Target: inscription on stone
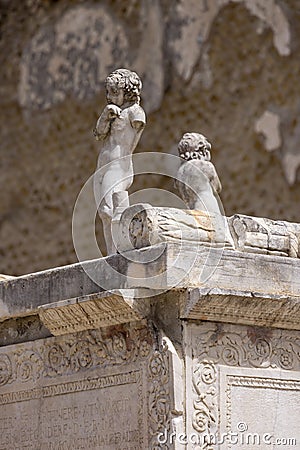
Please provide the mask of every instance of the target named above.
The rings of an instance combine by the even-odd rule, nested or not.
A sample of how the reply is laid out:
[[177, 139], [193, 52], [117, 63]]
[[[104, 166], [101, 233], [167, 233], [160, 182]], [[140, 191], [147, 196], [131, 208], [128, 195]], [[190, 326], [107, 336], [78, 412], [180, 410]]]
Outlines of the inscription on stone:
[[0, 450], [79, 450], [83, 449], [120, 450], [139, 450], [143, 445], [143, 440], [141, 427], [142, 401], [140, 394], [142, 375], [140, 371], [132, 371], [99, 377], [93, 376], [83, 379], [42, 386], [31, 389], [4, 393], [0, 395]]
[[158, 435], [165, 430], [170, 433], [172, 395], [170, 388], [169, 367], [170, 363], [168, 345], [165, 339], [140, 323], [107, 327], [9, 346], [0, 349], [0, 450], [137, 450], [158, 448]]

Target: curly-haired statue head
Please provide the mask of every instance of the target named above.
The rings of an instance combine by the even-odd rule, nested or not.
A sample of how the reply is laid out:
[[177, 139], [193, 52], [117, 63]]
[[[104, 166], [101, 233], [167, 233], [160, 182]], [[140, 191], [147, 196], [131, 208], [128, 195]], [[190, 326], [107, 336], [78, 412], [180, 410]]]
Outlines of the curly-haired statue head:
[[[210, 152], [211, 146], [206, 137], [199, 133], [191, 132], [183, 135], [178, 145], [179, 154], [182, 159], [182, 163], [177, 173], [177, 180], [176, 184], [180, 194], [189, 209], [202, 210], [215, 214], [222, 215], [222, 205], [217, 194], [221, 192], [221, 184], [214, 166], [210, 161], [211, 157]], [[195, 189], [190, 189], [191, 185]]]
[[127, 69], [120, 68], [110, 74], [105, 81], [107, 103], [102, 112], [93, 131], [95, 137], [100, 143], [100, 151], [98, 161], [97, 181], [95, 181], [95, 192], [98, 204], [98, 211], [102, 221], [105, 240], [108, 254], [116, 253], [115, 245], [113, 241], [111, 229], [113, 215], [121, 208], [129, 207], [128, 190], [133, 181], [133, 166], [131, 156], [140, 138], [146, 123], [145, 113], [139, 103], [142, 83], [138, 75], [134, 72]]
[[142, 87], [142, 83], [138, 75], [134, 72], [127, 69], [117, 69], [108, 76], [105, 81], [105, 85], [107, 93], [108, 101], [111, 100], [111, 94], [116, 94], [121, 91], [123, 92], [123, 97], [124, 103], [140, 103], [140, 95]]
[[211, 157], [210, 151], [211, 149], [211, 145], [205, 136], [201, 134], [193, 132], [185, 133], [180, 141], [178, 145], [179, 156], [187, 161], [194, 159], [199, 159], [207, 161], [210, 161]]

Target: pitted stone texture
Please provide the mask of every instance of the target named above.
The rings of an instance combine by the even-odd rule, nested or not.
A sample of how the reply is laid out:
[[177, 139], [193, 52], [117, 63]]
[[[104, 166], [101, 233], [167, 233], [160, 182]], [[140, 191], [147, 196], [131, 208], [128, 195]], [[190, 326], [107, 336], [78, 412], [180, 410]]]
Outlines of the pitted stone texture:
[[174, 53], [177, 70], [184, 79], [188, 79], [192, 75], [193, 69], [199, 58], [204, 44], [208, 40], [212, 25], [216, 17], [225, 6], [231, 3], [240, 3], [253, 15], [259, 18], [262, 22], [257, 28], [257, 33], [261, 33], [264, 26], [270, 27], [274, 34], [274, 45], [280, 55], [290, 55], [290, 29], [288, 21], [282, 8], [273, 0], [266, 2], [263, 0], [204, 0], [200, 1], [196, 0], [181, 0], [174, 9], [177, 24], [180, 24], [179, 30], [176, 37], [169, 43]]
[[102, 5], [92, 7], [80, 6], [67, 10], [63, 16], [53, 25], [49, 25], [42, 27], [31, 40], [28, 46], [24, 51], [21, 66], [21, 75], [19, 87], [19, 102], [24, 107], [32, 109], [47, 109], [64, 100], [68, 94], [80, 100], [85, 100], [95, 95], [101, 89], [101, 82], [105, 77], [108, 71], [117, 64], [126, 62], [128, 42], [123, 27], [119, 24], [114, 23], [112, 16], [108, 13]]
[[[282, 0], [276, 7], [283, 19], [283, 30], [290, 32], [289, 55], [281, 56], [274, 38], [280, 35], [280, 27], [271, 25], [272, 2], [268, 2], [268, 20], [252, 14], [245, 2], [227, 2], [207, 26], [207, 38], [201, 49], [201, 55], [194, 64], [194, 53], [186, 54], [192, 69], [189, 79], [184, 82], [175, 68], [181, 63], [181, 56], [170, 51], [170, 43], [174, 41], [182, 48], [192, 49], [184, 35], [177, 32], [180, 28], [174, 13], [174, 1], [147, 2], [103, 0], [102, 4], [75, 0], [59, 2], [49, 0], [25, 1], [1, 2], [2, 36], [0, 43], [1, 56], [0, 97], [1, 168], [0, 233], [1, 272], [16, 274], [26, 273], [75, 261], [71, 232], [71, 219], [74, 202], [84, 182], [95, 169], [98, 149], [90, 132], [104, 104], [104, 90], [97, 91], [96, 98], [79, 100], [74, 93], [77, 82], [71, 72], [72, 86], [61, 93], [64, 99], [47, 110], [39, 111], [22, 107], [19, 103], [21, 67], [26, 51], [42, 28], [55, 27], [74, 10], [87, 10], [103, 8], [106, 19], [119, 26], [128, 44], [128, 68], [137, 71], [144, 80], [144, 104], [148, 114], [148, 127], [141, 138], [139, 151], [176, 152], [176, 145], [183, 133], [189, 130], [201, 131], [211, 139], [214, 149], [214, 163], [223, 185], [222, 199], [227, 216], [238, 213], [300, 222], [299, 159], [297, 146], [299, 106], [297, 101], [300, 84], [299, 74], [300, 42], [299, 36], [300, 24], [298, 0]], [[266, 151], [264, 137], [255, 133], [255, 124], [266, 110], [279, 115], [282, 147], [271, 152]], [[165, 178], [152, 176], [137, 179], [133, 187], [133, 191], [151, 186], [172, 189], [172, 183]], [[198, 24], [202, 6], [198, 7], [193, 12]], [[82, 239], [85, 243], [85, 212], [83, 211]], [[87, 245], [87, 258], [94, 257], [94, 251]], [[90, 80], [83, 92], [88, 94], [93, 85]], [[52, 94], [47, 92], [40, 102], [45, 103]], [[88, 70], [89, 77], [96, 72]], [[102, 241], [98, 228], [100, 246]]]
[[22, 317], [7, 320], [0, 323], [0, 347], [34, 340], [44, 338], [51, 336], [51, 334], [48, 329], [45, 328], [37, 315], [31, 315], [33, 316]]

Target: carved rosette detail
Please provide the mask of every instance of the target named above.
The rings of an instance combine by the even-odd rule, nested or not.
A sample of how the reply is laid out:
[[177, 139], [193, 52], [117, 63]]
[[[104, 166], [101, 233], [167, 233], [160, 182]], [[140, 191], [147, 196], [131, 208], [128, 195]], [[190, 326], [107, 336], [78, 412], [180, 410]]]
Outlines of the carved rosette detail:
[[1, 354], [3, 355], [0, 355], [0, 385], [5, 385], [5, 384], [13, 381], [12, 375], [12, 366], [10, 358], [5, 354]]
[[16, 365], [16, 375], [17, 379], [23, 382], [26, 382], [31, 380], [35, 381], [42, 375], [43, 369], [43, 365], [41, 357], [37, 352], [29, 350], [21, 351], [17, 352]]
[[194, 430], [200, 435], [205, 436], [214, 432], [217, 419], [216, 398], [217, 391], [215, 386], [217, 379], [217, 373], [215, 365], [210, 361], [205, 360], [195, 365], [193, 371], [193, 386], [196, 396], [194, 402], [193, 422], [192, 423]]
[[[193, 390], [194, 394], [193, 409], [193, 419], [192, 423], [193, 429], [203, 438], [216, 434], [219, 419], [217, 403], [218, 387], [218, 373], [216, 369], [216, 364], [239, 367], [270, 368], [278, 368], [288, 370], [300, 370], [300, 340], [294, 332], [272, 331], [271, 337], [256, 330], [249, 331], [245, 326], [242, 330], [238, 333], [223, 329], [218, 332], [217, 328], [212, 328], [207, 331], [198, 334], [193, 345]], [[230, 388], [225, 395], [230, 396]], [[203, 449], [209, 449], [204, 443]], [[230, 398], [226, 403], [230, 404]]]
[[294, 365], [294, 357], [293, 352], [287, 349], [282, 348], [278, 350], [277, 356], [278, 354], [278, 365], [282, 368], [287, 370], [292, 369], [293, 369]]
[[149, 449], [154, 450], [165, 450], [169, 449], [168, 443], [165, 444], [159, 443], [158, 438], [159, 434], [167, 432], [169, 436], [170, 428], [170, 422], [171, 418], [170, 413], [170, 402], [169, 379], [169, 365], [167, 349], [167, 346], [164, 341], [159, 351], [155, 351], [151, 356], [148, 363], [148, 376], [150, 384], [148, 401], [149, 421]]
[[149, 344], [146, 340], [145, 340], [141, 342], [140, 349], [140, 356], [143, 358], [149, 357], [148, 356], [150, 352], [151, 348]]
[[64, 352], [64, 350], [62, 346], [58, 344], [54, 344], [48, 349], [47, 354], [47, 363], [49, 370], [49, 374], [57, 375], [58, 374], [62, 374], [65, 370], [68, 365], [69, 361]]
[[119, 334], [113, 336], [112, 340], [112, 344], [113, 352], [121, 358], [126, 360], [127, 354], [127, 350], [125, 338], [123, 334], [119, 333]]
[[34, 342], [26, 347], [16, 345], [14, 350], [8, 355], [0, 352], [0, 386], [17, 380], [23, 382], [35, 381], [42, 376], [51, 378], [61, 375], [66, 375], [98, 367], [102, 368], [114, 365], [120, 366], [135, 361], [139, 358], [146, 359], [150, 354], [152, 347], [151, 336], [143, 329], [113, 329], [108, 336], [102, 335], [101, 330], [95, 330], [73, 334], [63, 338], [50, 338], [42, 342]]
[[293, 335], [288, 335], [284, 334], [280, 331], [273, 333], [272, 337], [265, 337], [257, 336], [255, 338], [247, 333], [246, 328], [244, 333], [223, 332], [218, 335], [214, 330], [199, 334], [197, 338], [196, 347], [196, 356], [198, 361], [202, 361], [206, 358], [215, 362], [231, 366], [273, 368], [277, 367], [288, 370], [291, 369], [300, 370], [300, 339]]
[[78, 371], [78, 370], [91, 367], [93, 364], [93, 358], [91, 353], [91, 349], [87, 340], [82, 340], [77, 343], [72, 347], [72, 351], [70, 352], [72, 356], [71, 359], [71, 365], [74, 371]]

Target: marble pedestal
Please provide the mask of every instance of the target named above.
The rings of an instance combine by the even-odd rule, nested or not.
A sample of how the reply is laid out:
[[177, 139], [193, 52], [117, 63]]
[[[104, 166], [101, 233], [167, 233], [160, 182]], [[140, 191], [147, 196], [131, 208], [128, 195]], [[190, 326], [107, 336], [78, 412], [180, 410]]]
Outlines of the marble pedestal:
[[[149, 262], [143, 262], [144, 249], [17, 278], [0, 283], [1, 312], [0, 335], [0, 449], [10, 450], [33, 449], [37, 450], [94, 449], [108, 450], [191, 449], [297, 449], [300, 444], [300, 375], [299, 298], [300, 262], [298, 258], [242, 253], [238, 251], [201, 248], [189, 270], [185, 270], [192, 251], [190, 246], [163, 243], [148, 248], [149, 254], [157, 256]], [[208, 253], [214, 262], [219, 257], [217, 266], [206, 279], [200, 278]], [[89, 277], [91, 273], [103, 280], [104, 288]], [[113, 267], [119, 275], [109, 280], [109, 267]]]

